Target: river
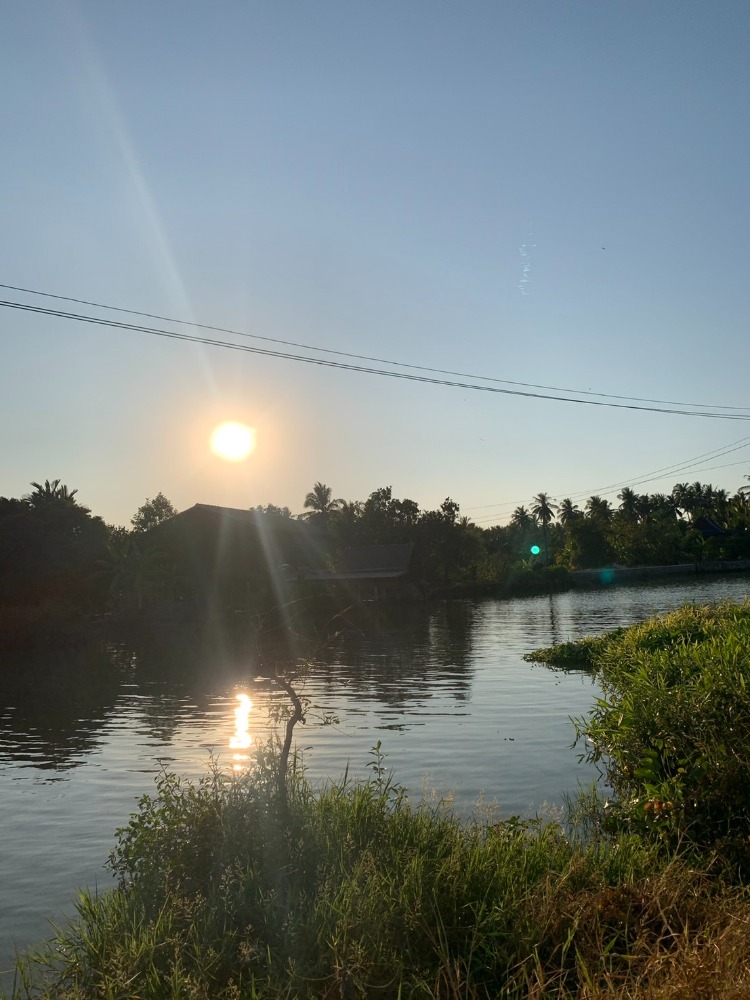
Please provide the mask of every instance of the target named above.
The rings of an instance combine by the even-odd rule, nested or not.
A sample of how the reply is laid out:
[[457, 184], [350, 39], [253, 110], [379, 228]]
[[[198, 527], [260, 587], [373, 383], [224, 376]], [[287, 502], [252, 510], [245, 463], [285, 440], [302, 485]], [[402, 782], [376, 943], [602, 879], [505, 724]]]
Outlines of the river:
[[[571, 718], [586, 715], [598, 693], [596, 682], [585, 673], [553, 671], [522, 659], [532, 649], [626, 625], [689, 602], [744, 599], [750, 591], [750, 578], [739, 575], [512, 600], [456, 601], [411, 610], [377, 625], [342, 621], [340, 631], [314, 647], [314, 656], [300, 689], [309, 702], [307, 723], [295, 733], [310, 778], [317, 783], [349, 771], [364, 776], [374, 743], [380, 740], [387, 764], [412, 798], [447, 798], [463, 816], [493, 808], [504, 816], [556, 809], [565, 795], [598, 775], [579, 761]], [[64, 650], [38, 658], [1, 657], [0, 668], [0, 969], [6, 986], [15, 951], [50, 935], [50, 920], [60, 921], [72, 912], [77, 886], [108, 888], [111, 883], [105, 863], [117, 827], [124, 824], [163, 767], [187, 776], [201, 775], [213, 754], [226, 767], [245, 767], [253, 745], [273, 732], [273, 710], [285, 696], [261, 675], [279, 648], [192, 634], [173, 634], [160, 640], [125, 641], [85, 650]]]

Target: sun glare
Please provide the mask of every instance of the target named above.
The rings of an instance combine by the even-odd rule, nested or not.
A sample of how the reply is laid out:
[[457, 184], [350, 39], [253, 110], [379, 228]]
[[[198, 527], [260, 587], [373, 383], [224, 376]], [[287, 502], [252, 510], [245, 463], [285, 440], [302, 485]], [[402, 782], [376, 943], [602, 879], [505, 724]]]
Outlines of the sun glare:
[[255, 432], [253, 428], [235, 421], [229, 421], [218, 425], [211, 434], [210, 445], [212, 452], [218, 457], [230, 462], [240, 462], [247, 458], [255, 448]]
[[[234, 710], [235, 722], [235, 731], [229, 741], [229, 747], [235, 751], [248, 750], [252, 744], [252, 737], [249, 732], [248, 718], [253, 705], [249, 697], [245, 693], [240, 693], [235, 697], [239, 704]], [[244, 764], [249, 758], [247, 754], [234, 752], [233, 757], [233, 770], [238, 773], [244, 769]]]

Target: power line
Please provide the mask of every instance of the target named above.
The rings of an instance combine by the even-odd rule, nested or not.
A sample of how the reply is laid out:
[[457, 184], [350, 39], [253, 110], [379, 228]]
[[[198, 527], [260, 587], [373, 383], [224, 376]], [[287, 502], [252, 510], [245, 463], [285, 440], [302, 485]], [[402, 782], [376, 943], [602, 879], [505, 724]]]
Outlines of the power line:
[[[417, 371], [482, 381], [497, 385], [509, 385], [522, 388], [543, 390], [549, 392], [574, 393], [577, 397], [589, 396], [601, 399], [629, 400], [636, 402], [719, 411], [735, 411], [742, 414], [750, 408], [647, 398], [571, 389], [497, 378], [401, 362], [348, 352], [241, 331], [229, 328], [169, 317], [128, 308], [110, 305], [72, 296], [66, 296], [0, 282], [0, 288], [121, 313], [245, 338], [259, 340], [283, 346], [381, 364]], [[207, 341], [213, 344], [228, 346], [216, 341]], [[575, 399], [576, 403], [590, 400]], [[541, 398], [562, 398], [542, 396]], [[452, 384], [441, 382], [435, 384]]]
[[[584, 405], [715, 419], [749, 421], [750, 413], [722, 413], [711, 410], [695, 410], [610, 402], [574, 397], [555, 396], [550, 394], [501, 388], [496, 385], [481, 385], [477, 383], [440, 379], [403, 372], [390, 371], [326, 359], [313, 357], [212, 339], [188, 334], [82, 314], [47, 308], [6, 300], [0, 300], [0, 307], [96, 325], [108, 328], [133, 332], [140, 332], [159, 337], [257, 355], [278, 358], [340, 370], [358, 372], [414, 382], [489, 393], [580, 404]], [[688, 406], [701, 404], [675, 404]]]
[[[498, 517], [505, 517], [507, 513], [498, 513], [494, 515], [485, 515], [477, 518], [473, 518], [474, 523], [478, 524], [496, 521]], [[710, 466], [707, 468], [700, 468], [701, 472], [713, 471], [741, 465], [746, 467], [747, 463], [741, 461], [717, 466]], [[595, 490], [584, 494], [587, 498], [590, 496], [606, 496], [608, 492], [613, 493], [614, 489], [608, 491], [604, 490]], [[644, 479], [631, 485], [642, 485], [645, 483], [657, 481], [667, 477], [664, 475], [650, 479]], [[516, 503], [507, 505], [514, 508], [520, 505]]]
[[[705, 459], [718, 458], [737, 450], [750, 444], [750, 435], [716, 449], [710, 450], [693, 457], [656, 470], [612, 484], [592, 490], [580, 491], [569, 496], [572, 500], [576, 496], [585, 496], [598, 494], [622, 486], [632, 486], [637, 482], [646, 481], [645, 477], [654, 477], [660, 473], [669, 474], [681, 471]], [[502, 506], [515, 506], [510, 501], [496, 504], [465, 508], [469, 510], [474, 510]]]
[[[671, 475], [677, 475], [681, 472], [701, 466], [703, 462], [718, 458], [723, 457], [750, 445], [750, 437], [746, 437], [718, 448], [702, 453], [694, 457], [635, 477], [602, 487], [577, 492], [569, 495], [572, 500], [593, 495], [602, 495], [625, 486], [631, 487], [665, 478]], [[469, 511], [496, 508], [512, 509], [518, 506], [519, 502], [508, 502], [463, 508]], [[498, 510], [495, 515], [482, 515], [477, 520], [487, 520], [496, 516], [504, 516], [504, 511]], [[712, 468], [724, 468], [733, 465], [746, 464], [740, 462]], [[706, 469], [701, 471], [712, 471], [712, 469]]]
[[[593, 493], [611, 492], [619, 488], [635, 486], [658, 479], [664, 478], [668, 475], [677, 475], [700, 466], [707, 460], [723, 457], [748, 446], [750, 438], [746, 438], [717, 450], [707, 452], [693, 459], [655, 470], [635, 479], [625, 480], [606, 486]], [[593, 494], [588, 491], [580, 491], [571, 495], [570, 499], [576, 499]]]

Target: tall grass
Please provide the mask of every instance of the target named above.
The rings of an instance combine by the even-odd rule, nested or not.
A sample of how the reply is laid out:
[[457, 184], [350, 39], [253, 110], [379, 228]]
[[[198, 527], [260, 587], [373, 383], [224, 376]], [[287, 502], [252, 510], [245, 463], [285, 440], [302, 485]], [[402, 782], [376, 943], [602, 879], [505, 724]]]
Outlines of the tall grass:
[[657, 983], [675, 952], [695, 947], [698, 930], [709, 942], [740, 932], [746, 911], [737, 897], [678, 861], [664, 864], [650, 845], [629, 836], [580, 839], [551, 822], [510, 820], [487, 826], [463, 823], [439, 810], [411, 806], [379, 769], [367, 784], [343, 780], [315, 794], [299, 773], [291, 774], [286, 802], [279, 800], [273, 761], [266, 758], [252, 773], [237, 779], [214, 770], [195, 785], [165, 774], [120, 835], [110, 862], [120, 884], [105, 895], [80, 894], [77, 918], [49, 945], [23, 961], [14, 998], [41, 997], [58, 1000], [186, 998], [463, 998], [596, 996], [599, 989], [630, 986], [644, 978], [657, 955], [662, 963], [651, 977]]

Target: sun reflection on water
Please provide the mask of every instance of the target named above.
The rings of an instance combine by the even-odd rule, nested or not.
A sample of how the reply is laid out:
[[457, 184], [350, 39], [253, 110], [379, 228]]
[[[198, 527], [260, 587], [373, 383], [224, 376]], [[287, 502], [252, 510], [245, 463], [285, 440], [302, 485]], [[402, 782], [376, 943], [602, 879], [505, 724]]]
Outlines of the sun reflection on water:
[[249, 731], [249, 715], [253, 705], [251, 700], [245, 693], [240, 693], [235, 697], [239, 704], [234, 710], [235, 722], [235, 731], [229, 741], [229, 748], [235, 751], [233, 755], [233, 771], [238, 772], [245, 770], [250, 754], [239, 752], [248, 750], [252, 744], [252, 737]]

